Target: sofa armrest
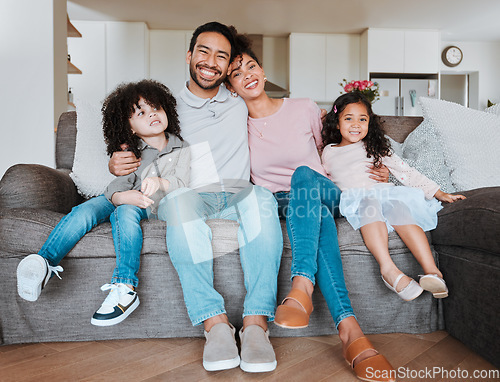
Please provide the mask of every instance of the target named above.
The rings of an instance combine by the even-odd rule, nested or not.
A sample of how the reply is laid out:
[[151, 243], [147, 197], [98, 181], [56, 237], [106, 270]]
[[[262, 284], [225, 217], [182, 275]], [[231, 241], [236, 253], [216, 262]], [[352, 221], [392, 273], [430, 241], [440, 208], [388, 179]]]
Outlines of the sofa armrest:
[[8, 169], [0, 181], [0, 208], [33, 208], [44, 209], [62, 213], [67, 213], [76, 205], [83, 201], [82, 197], [78, 194], [76, 187], [69, 175], [69, 170], [56, 170], [42, 165], [28, 164], [16, 164]]
[[500, 216], [500, 210], [498, 201], [500, 198], [500, 187], [487, 187], [459, 193], [465, 195], [467, 199], [448, 204], [443, 203], [443, 208], [438, 214], [438, 224], [436, 229], [431, 232], [433, 245], [437, 245], [458, 246], [466, 248], [482, 250], [500, 255], [500, 242], [499, 238]]

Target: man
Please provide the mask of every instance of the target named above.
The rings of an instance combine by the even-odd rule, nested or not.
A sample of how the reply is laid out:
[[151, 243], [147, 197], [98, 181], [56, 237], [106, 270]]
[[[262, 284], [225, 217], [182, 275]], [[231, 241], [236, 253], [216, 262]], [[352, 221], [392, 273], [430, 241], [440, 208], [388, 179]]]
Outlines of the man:
[[[182, 137], [190, 144], [192, 155], [190, 189], [177, 189], [160, 203], [158, 216], [167, 221], [167, 244], [171, 260], [179, 275], [189, 316], [193, 325], [204, 324], [206, 340], [203, 357], [203, 366], [210, 371], [229, 369], [239, 366], [246, 372], [265, 372], [275, 370], [276, 358], [268, 337], [267, 321], [274, 319], [277, 289], [277, 279], [282, 249], [282, 235], [275, 200], [271, 191], [249, 184], [250, 168], [247, 134], [247, 109], [242, 99], [233, 97], [223, 84], [230, 63], [236, 54], [234, 39], [235, 30], [215, 21], [198, 27], [193, 34], [186, 60], [190, 69], [190, 80], [177, 98]], [[211, 244], [211, 231], [205, 221], [212, 218], [235, 220], [239, 223], [238, 236], [241, 263], [247, 292], [244, 303], [243, 327], [239, 334], [241, 341], [241, 360], [234, 337], [235, 328], [228, 322], [223, 297], [213, 288], [213, 256]], [[137, 165], [128, 153], [122, 152], [113, 155], [109, 168], [116, 175], [122, 175]]]

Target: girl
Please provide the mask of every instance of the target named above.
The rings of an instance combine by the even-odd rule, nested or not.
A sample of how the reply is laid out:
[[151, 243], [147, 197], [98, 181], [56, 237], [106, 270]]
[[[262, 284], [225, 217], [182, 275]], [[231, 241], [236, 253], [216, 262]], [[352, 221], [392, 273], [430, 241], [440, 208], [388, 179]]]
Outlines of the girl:
[[285, 219], [292, 248], [292, 289], [277, 310], [274, 322], [279, 326], [293, 329], [307, 327], [313, 307], [311, 298], [316, 281], [328, 305], [343, 345], [344, 355], [358, 377], [367, 380], [369, 371], [375, 371], [382, 381], [390, 381], [394, 370], [384, 356], [379, 354], [362, 332], [352, 309], [345, 284], [334, 218], [338, 205], [340, 191], [336, 185], [326, 177], [318, 152], [321, 147], [321, 112], [315, 103], [308, 99], [270, 99], [264, 90], [266, 78], [257, 58], [251, 50], [248, 39], [244, 36], [238, 36], [237, 41], [243, 54], [233, 61], [229, 71], [227, 87], [237, 96], [241, 96], [248, 107], [248, 136], [250, 152], [251, 178], [254, 183], [272, 190], [277, 200], [280, 216]]
[[111, 221], [116, 258], [116, 266], [110, 284], [105, 284], [101, 289], [111, 291], [100, 307], [93, 315], [91, 323], [98, 326], [108, 326], [118, 324], [134, 311], [140, 303], [137, 293], [139, 261], [142, 244], [141, 220], [147, 218], [166, 193], [188, 184], [191, 152], [181, 139], [175, 99], [165, 85], [151, 80], [144, 80], [139, 82], [119, 85], [117, 89], [108, 96], [102, 107], [104, 136], [106, 141], [108, 155], [120, 149], [120, 144], [127, 143], [129, 149], [142, 161], [136, 172], [129, 175], [115, 178], [108, 186], [103, 195], [91, 199], [77, 206], [56, 225], [38, 254], [29, 255], [20, 262], [17, 269], [18, 293], [24, 300], [35, 301], [54, 272], [60, 279], [58, 272], [64, 270], [58, 264], [83, 236], [95, 226], [105, 221]]
[[[381, 274], [385, 285], [405, 301], [413, 300], [425, 290], [432, 292], [435, 298], [443, 298], [448, 296], [448, 289], [434, 261], [431, 250], [424, 232], [434, 229], [437, 224], [437, 212], [443, 207], [434, 197], [442, 201], [451, 202], [466, 198], [462, 195], [452, 195], [441, 191], [438, 185], [407, 165], [396, 155], [391, 152], [390, 145], [383, 132], [378, 116], [373, 114], [370, 102], [360, 92], [351, 92], [339, 97], [326, 117], [322, 133], [324, 148], [322, 159], [323, 165], [329, 176], [342, 191], [340, 203], [340, 213], [345, 216], [354, 229], [360, 229], [366, 245], [379, 263]], [[423, 268], [425, 275], [420, 277], [419, 284], [400, 271], [391, 259], [388, 248], [388, 232], [395, 230]], [[376, 167], [384, 163], [401, 183], [410, 187], [396, 186], [389, 184], [377, 184], [367, 176], [366, 169], [372, 162]]]

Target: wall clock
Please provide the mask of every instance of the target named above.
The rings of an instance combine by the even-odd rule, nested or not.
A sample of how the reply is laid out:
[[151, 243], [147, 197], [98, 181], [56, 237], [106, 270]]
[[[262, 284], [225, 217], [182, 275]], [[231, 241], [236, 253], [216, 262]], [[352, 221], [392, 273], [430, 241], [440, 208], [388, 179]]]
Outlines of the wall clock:
[[463, 54], [461, 50], [461, 49], [456, 46], [448, 46], [443, 50], [442, 55], [442, 60], [444, 64], [450, 67], [454, 67], [460, 64], [463, 58]]

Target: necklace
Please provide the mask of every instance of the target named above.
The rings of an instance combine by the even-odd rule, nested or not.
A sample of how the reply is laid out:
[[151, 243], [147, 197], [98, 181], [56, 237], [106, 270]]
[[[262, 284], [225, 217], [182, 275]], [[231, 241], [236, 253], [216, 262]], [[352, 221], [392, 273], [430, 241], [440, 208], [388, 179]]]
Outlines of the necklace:
[[[259, 138], [262, 139], [263, 139], [264, 136], [262, 131], [259, 129], [258, 129], [256, 125], [254, 125], [255, 129], [259, 134]], [[263, 125], [265, 127], [267, 126], [267, 122], [264, 122]]]

